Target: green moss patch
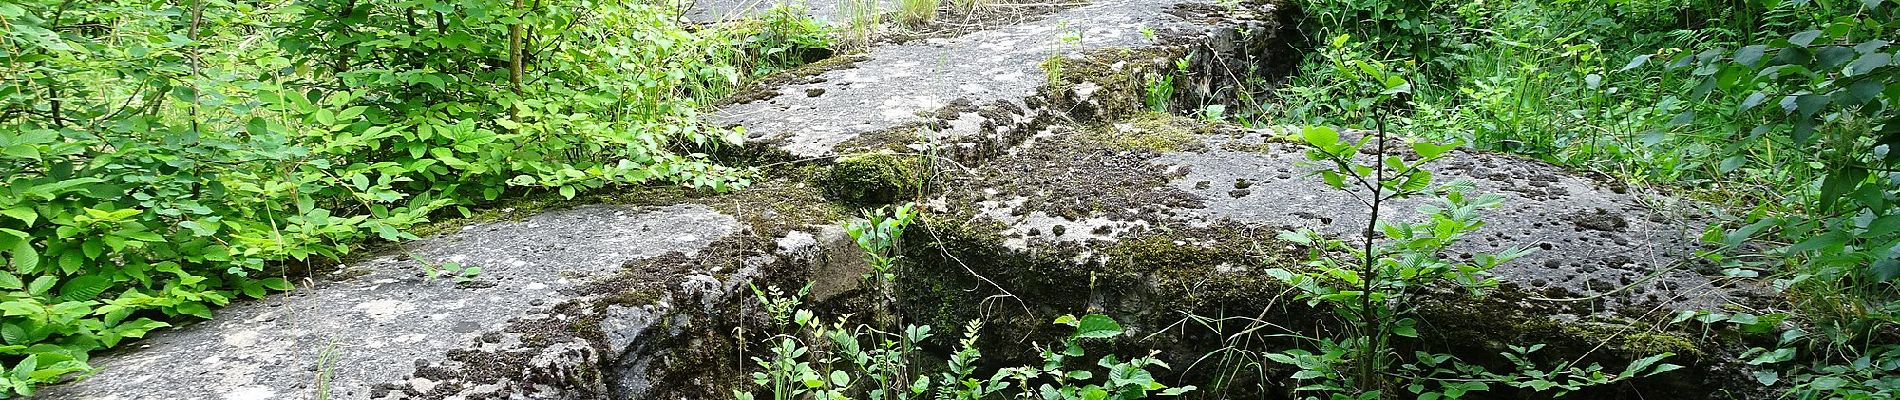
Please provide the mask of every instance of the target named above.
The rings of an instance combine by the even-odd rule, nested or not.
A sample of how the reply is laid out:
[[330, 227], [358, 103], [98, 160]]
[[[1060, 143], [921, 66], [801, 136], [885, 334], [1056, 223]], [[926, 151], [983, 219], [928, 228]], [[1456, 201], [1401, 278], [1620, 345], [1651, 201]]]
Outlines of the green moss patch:
[[916, 198], [922, 190], [923, 184], [916, 158], [885, 153], [871, 153], [840, 157], [822, 179], [823, 191], [828, 198], [847, 203], [861, 205], [891, 204], [906, 199]]

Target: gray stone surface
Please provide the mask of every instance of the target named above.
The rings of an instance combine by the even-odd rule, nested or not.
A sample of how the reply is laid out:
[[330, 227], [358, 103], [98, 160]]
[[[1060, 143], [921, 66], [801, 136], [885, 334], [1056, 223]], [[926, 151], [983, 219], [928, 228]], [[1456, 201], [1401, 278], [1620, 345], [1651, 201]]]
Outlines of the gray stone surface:
[[[1032, 22], [973, 32], [953, 38], [934, 38], [907, 44], [875, 47], [853, 68], [831, 70], [801, 82], [773, 88], [777, 96], [721, 109], [711, 117], [717, 124], [743, 126], [751, 142], [771, 146], [798, 158], [814, 158], [835, 155], [841, 145], [873, 135], [886, 135], [898, 141], [935, 143], [941, 153], [968, 154], [1011, 145], [1028, 135], [1033, 123], [1068, 110], [1048, 110], [1033, 100], [1050, 79], [1040, 65], [1054, 57], [1073, 58], [1089, 51], [1113, 48], [1139, 49], [1161, 46], [1164, 40], [1203, 46], [1218, 37], [1232, 38], [1227, 22], [1184, 18], [1173, 13], [1179, 6], [1210, 4], [1191, 0], [1128, 0], [1092, 4], [1058, 12]], [[1089, 97], [1084, 86], [1079, 97]], [[1269, 10], [1273, 6], [1249, 5]]]
[[[1427, 166], [1439, 184], [1461, 181], [1472, 184], [1468, 195], [1501, 194], [1503, 206], [1479, 213], [1486, 225], [1451, 249], [1459, 255], [1502, 252], [1515, 246], [1535, 251], [1494, 270], [1500, 278], [1541, 292], [1548, 288], [1580, 297], [1616, 292], [1604, 299], [1613, 307], [1663, 303], [1672, 310], [1712, 308], [1721, 304], [1727, 297], [1709, 279], [1695, 272], [1693, 256], [1702, 224], [1653, 205], [1672, 200], [1627, 193], [1627, 188], [1582, 177], [1550, 164], [1506, 155], [1455, 151]], [[1211, 138], [1207, 152], [1171, 152], [1151, 161], [1185, 173], [1168, 185], [1204, 200], [1204, 208], [1187, 210], [1179, 217], [1199, 227], [1224, 219], [1259, 225], [1309, 228], [1341, 238], [1360, 238], [1368, 222], [1368, 208], [1345, 192], [1324, 185], [1317, 176], [1309, 175], [1322, 167], [1307, 163], [1304, 145], [1265, 141], [1265, 131], [1252, 131], [1239, 138]], [[1415, 221], [1423, 217], [1420, 208], [1437, 204], [1435, 199], [1417, 198], [1396, 200], [1380, 207], [1390, 220]], [[1393, 154], [1407, 154], [1410, 150], [1393, 140]], [[1230, 144], [1242, 145], [1246, 151], [1231, 150]]]
[[[834, 26], [841, 26], [849, 20], [846, 3], [853, 0], [698, 0], [692, 1], [684, 16], [691, 21], [702, 22], [724, 21], [761, 15], [772, 8], [782, 4], [804, 10], [809, 17], [826, 22]], [[898, 3], [894, 0], [876, 0], [872, 2], [859, 2], [871, 4], [877, 11], [890, 12], [896, 9]]]
[[[991, 162], [973, 175], [949, 186], [951, 191], [929, 203], [933, 211], [998, 223], [1003, 245], [1022, 254], [1074, 251], [1079, 266], [1126, 262], [1103, 259], [1099, 251], [1131, 237], [1164, 235], [1185, 246], [1205, 246], [1242, 238], [1207, 235], [1208, 228], [1241, 226], [1270, 242], [1274, 231], [1309, 228], [1340, 238], [1357, 238], [1366, 227], [1367, 208], [1344, 192], [1332, 189], [1310, 174], [1319, 167], [1306, 162], [1302, 145], [1267, 139], [1268, 131], [1188, 126], [1146, 127], [1117, 124], [1115, 135], [1154, 135], [1156, 129], [1198, 129], [1175, 149], [1120, 148], [1103, 144], [1104, 133], [1057, 126], [1006, 157]], [[1493, 193], [1505, 197], [1503, 207], [1480, 212], [1488, 225], [1463, 240], [1448, 257], [1520, 247], [1536, 250], [1495, 270], [1500, 279], [1544, 298], [1587, 298], [1604, 312], [1648, 313], [1719, 306], [1730, 294], [1699, 273], [1701, 266], [1692, 256], [1702, 223], [1679, 214], [1667, 198], [1631, 194], [1619, 184], [1586, 178], [1545, 163], [1504, 155], [1456, 151], [1429, 166], [1440, 184], [1460, 180], [1472, 183], [1471, 195]], [[1386, 219], [1415, 220], [1427, 199], [1407, 199], [1386, 204]], [[1266, 268], [1236, 260], [1224, 272]]]
[[[518, 336], [498, 335], [504, 325], [521, 318], [573, 318], [548, 314], [552, 305], [576, 298], [571, 289], [618, 271], [624, 263], [677, 252], [692, 253], [739, 230], [735, 220], [703, 206], [683, 205], [645, 209], [610, 206], [589, 206], [537, 215], [522, 221], [471, 225], [457, 233], [411, 243], [407, 251], [391, 252], [348, 267], [347, 272], [367, 274], [222, 308], [213, 320], [158, 334], [135, 344], [132, 349], [94, 358], [100, 373], [74, 384], [46, 388], [38, 397], [53, 399], [142, 400], [205, 399], [227, 400], [316, 399], [319, 371], [330, 374], [330, 399], [406, 398], [400, 388], [419, 388], [430, 393], [444, 382], [414, 375], [418, 366], [443, 363], [450, 352], [474, 348], [518, 345]], [[529, 364], [544, 370], [558, 370], [590, 362], [586, 344], [567, 342], [536, 350]], [[476, 285], [460, 286], [447, 279], [423, 279], [420, 259], [483, 268]], [[565, 388], [542, 388], [554, 399]], [[494, 382], [494, 391], [511, 382]]]

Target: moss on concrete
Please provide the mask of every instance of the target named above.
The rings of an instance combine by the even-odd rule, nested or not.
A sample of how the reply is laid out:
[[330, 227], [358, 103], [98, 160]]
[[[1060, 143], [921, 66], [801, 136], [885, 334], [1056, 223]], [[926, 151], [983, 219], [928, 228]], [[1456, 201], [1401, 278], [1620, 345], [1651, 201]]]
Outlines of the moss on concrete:
[[1085, 131], [1084, 139], [1102, 143], [1121, 151], [1146, 150], [1158, 153], [1197, 150], [1205, 147], [1204, 136], [1214, 133], [1217, 128], [1210, 124], [1189, 118], [1151, 111], [1141, 111], [1124, 121]]
[[923, 181], [916, 158], [886, 153], [870, 153], [842, 157], [828, 170], [821, 183], [828, 198], [851, 204], [862, 205], [892, 204], [903, 200], [916, 198], [923, 188]]

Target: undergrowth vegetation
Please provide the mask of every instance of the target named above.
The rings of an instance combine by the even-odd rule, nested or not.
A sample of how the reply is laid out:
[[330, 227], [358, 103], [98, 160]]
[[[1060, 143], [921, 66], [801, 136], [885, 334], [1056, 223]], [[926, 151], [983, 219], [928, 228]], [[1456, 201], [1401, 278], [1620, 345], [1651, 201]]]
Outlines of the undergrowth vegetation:
[[33, 385], [88, 371], [87, 354], [187, 318], [210, 318], [213, 308], [241, 296], [257, 297], [293, 286], [289, 272], [333, 263], [365, 241], [413, 239], [405, 230], [432, 217], [505, 196], [545, 190], [567, 196], [614, 185], [664, 183], [722, 191], [747, 185], [750, 171], [715, 164], [701, 153], [738, 140], [740, 134], [698, 123], [698, 110], [760, 74], [800, 61], [796, 53], [827, 44], [823, 29], [793, 14], [696, 30], [681, 24], [665, 5], [584, 0], [536, 1], [468, 1], [306, 0], [283, 2], [26, 1], [0, 3], [0, 212], [0, 312], [0, 391], [30, 395]]
[[1900, 96], [1895, 40], [1900, 37], [1900, 3], [1878, 0], [1605, 1], [1521, 0], [1461, 2], [1418, 0], [1301, 0], [1315, 46], [1293, 79], [1259, 110], [1268, 121], [1312, 125], [1351, 125], [1351, 111], [1365, 107], [1366, 96], [1354, 96], [1357, 66], [1369, 61], [1411, 66], [1406, 105], [1391, 115], [1405, 135], [1439, 141], [1459, 141], [1479, 149], [1517, 153], [1582, 170], [1598, 171], [1721, 206], [1705, 238], [1713, 249], [1702, 254], [1732, 278], [1769, 279], [1793, 309], [1732, 309], [1685, 313], [1673, 322], [1732, 327], [1776, 336], [1747, 354], [1760, 384], [1789, 388], [1796, 398], [1888, 398], [1900, 391], [1900, 364], [1893, 343], [1900, 342], [1900, 202], [1900, 116], [1893, 109]]

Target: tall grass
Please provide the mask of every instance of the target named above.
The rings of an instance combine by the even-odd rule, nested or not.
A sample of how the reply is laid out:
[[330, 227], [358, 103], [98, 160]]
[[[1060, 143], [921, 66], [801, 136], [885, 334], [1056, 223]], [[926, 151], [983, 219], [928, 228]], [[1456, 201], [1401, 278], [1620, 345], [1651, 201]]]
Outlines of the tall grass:
[[936, 18], [939, 7], [942, 0], [899, 0], [901, 22], [910, 27], [920, 27], [932, 21]]

